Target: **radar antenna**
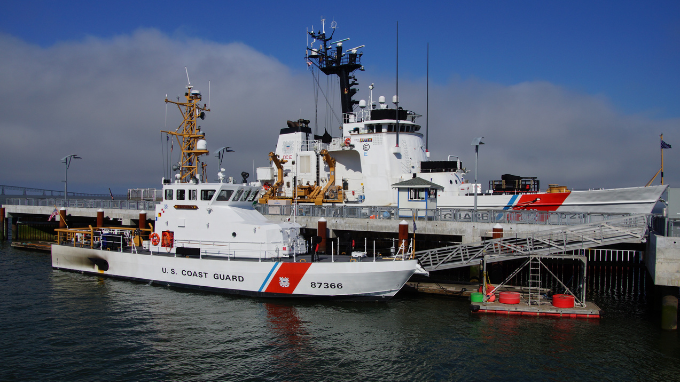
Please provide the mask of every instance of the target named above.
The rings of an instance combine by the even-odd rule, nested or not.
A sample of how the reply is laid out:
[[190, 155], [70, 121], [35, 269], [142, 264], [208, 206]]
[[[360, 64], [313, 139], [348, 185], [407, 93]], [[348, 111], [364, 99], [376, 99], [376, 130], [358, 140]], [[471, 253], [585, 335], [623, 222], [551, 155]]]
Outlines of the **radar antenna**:
[[[359, 103], [352, 98], [357, 92], [356, 87], [358, 83], [352, 73], [358, 69], [363, 70], [360, 60], [363, 53], [356, 51], [365, 45], [361, 45], [344, 52], [342, 48], [342, 43], [349, 40], [349, 38], [342, 39], [331, 43], [337, 24], [334, 20], [331, 24], [333, 31], [328, 37], [325, 32], [325, 20], [322, 18], [322, 31], [318, 32], [307, 32], [314, 40], [311, 46], [307, 47], [307, 56], [308, 61], [316, 66], [326, 75], [338, 75], [340, 82], [341, 100], [342, 114], [352, 113], [354, 106]], [[316, 41], [322, 42], [318, 48], [313, 47]]]

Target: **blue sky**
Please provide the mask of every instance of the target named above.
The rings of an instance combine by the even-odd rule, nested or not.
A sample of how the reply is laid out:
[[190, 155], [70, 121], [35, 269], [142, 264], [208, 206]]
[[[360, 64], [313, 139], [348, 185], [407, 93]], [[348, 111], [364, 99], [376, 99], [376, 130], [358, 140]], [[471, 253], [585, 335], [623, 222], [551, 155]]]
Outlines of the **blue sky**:
[[[322, 5], [303, 1], [217, 2], [156, 1], [152, 2], [26, 1], [4, 3], [0, 15], [0, 33], [9, 64], [0, 67], [5, 96], [9, 82], [35, 90], [11, 101], [45, 110], [57, 110], [61, 107], [37, 93], [46, 82], [36, 79], [36, 73], [62, 80], [64, 84], [88, 83], [77, 91], [86, 94], [94, 88], [92, 99], [111, 89], [107, 102], [115, 103], [117, 93], [111, 84], [83, 78], [74, 68], [83, 65], [81, 72], [94, 70], [117, 76], [146, 77], [147, 63], [176, 55], [177, 81], [182, 80], [184, 64], [192, 68], [191, 55], [183, 56], [178, 51], [199, 41], [207, 56], [218, 51], [226, 57], [235, 52], [254, 59], [252, 69], [281, 74], [270, 92], [249, 100], [250, 105], [265, 102], [265, 94], [281, 94], [276, 115], [260, 124], [310, 115], [309, 107], [286, 94], [284, 85], [301, 98], [312, 94], [304, 54], [307, 27], [321, 28], [321, 17], [338, 23], [336, 38], [351, 37], [350, 46], [365, 44], [359, 98], [367, 98], [366, 86], [373, 81], [389, 96], [394, 91], [396, 26], [399, 21], [399, 66], [401, 101], [411, 101], [415, 110], [424, 115], [426, 43], [430, 43], [430, 74], [431, 100], [430, 111], [434, 118], [439, 112], [440, 130], [441, 151], [460, 154], [470, 164], [469, 142], [476, 136], [487, 135], [487, 156], [479, 155], [488, 172], [480, 171], [481, 178], [492, 179], [506, 172], [549, 178], [558, 172], [563, 178], [545, 182], [562, 183], [562, 179], [581, 188], [643, 185], [658, 168], [658, 134], [663, 133], [670, 144], [680, 144], [680, 1], [635, 2], [631, 1], [495, 1], [473, 2], [438, 1], [406, 2], [326, 2]], [[41, 184], [7, 169], [0, 171], [3, 184], [43, 186], [59, 190], [59, 176], [47, 171]], [[7, 102], [0, 112], [0, 132], [6, 137], [20, 125], [41, 137], [38, 116], [31, 123], [14, 120]], [[261, 153], [238, 163], [241, 168], [255, 160], [255, 165], [266, 165], [266, 154], [275, 144], [276, 128], [271, 127], [271, 138], [262, 144]], [[213, 73], [191, 73], [196, 78], [234, 80], [213, 58]], [[527, 146], [520, 151], [535, 153], [525, 157], [502, 148], [528, 141], [545, 148]], [[563, 156], [541, 169], [541, 158], [554, 154], [554, 145], [561, 145]], [[556, 171], [562, 163], [573, 162], [575, 157], [584, 157], [578, 172], [569, 167]], [[161, 93], [182, 91], [153, 78]], [[667, 162], [666, 181], [680, 180], [675, 168]], [[87, 176], [74, 174], [74, 183], [92, 189]], [[639, 164], [631, 174], [631, 166], [622, 157], [632, 155]], [[498, 165], [515, 155], [515, 168]], [[84, 160], [82, 166], [91, 169], [102, 164]], [[451, 125], [455, 127], [455, 135], [441, 135]], [[675, 158], [673, 149], [665, 152], [668, 162]], [[23, 69], [35, 65], [38, 59], [43, 64], [23, 73]], [[54, 112], [42, 120], [54, 121], [58, 114]], [[103, 115], [92, 113], [89, 125]], [[236, 98], [229, 103], [232, 111], [238, 102]], [[166, 46], [165, 56], [156, 53]], [[78, 146], [60, 150], [78, 150]]]
[[400, 76], [417, 78], [425, 75], [426, 43], [430, 43], [431, 81], [445, 81], [452, 76], [473, 77], [508, 85], [526, 81], [543, 80], [592, 94], [605, 94], [619, 107], [631, 113], [644, 112], [659, 118], [680, 117], [680, 1], [550, 1], [495, 1], [473, 2], [438, 1], [410, 2], [355, 2], [345, 6], [320, 6], [304, 1], [213, 2], [155, 1], [125, 1], [103, 2], [81, 1], [23, 1], [5, 3], [0, 18], [0, 31], [44, 47], [93, 36], [106, 38], [129, 33], [139, 28], [155, 28], [169, 35], [193, 37], [222, 43], [241, 42], [275, 58], [294, 70], [304, 70], [301, 42], [305, 38], [304, 29], [313, 25], [318, 29], [321, 17], [339, 22], [337, 36], [354, 35], [352, 43], [366, 44], [372, 56], [365, 67], [385, 73], [394, 72], [396, 22], [400, 22]]

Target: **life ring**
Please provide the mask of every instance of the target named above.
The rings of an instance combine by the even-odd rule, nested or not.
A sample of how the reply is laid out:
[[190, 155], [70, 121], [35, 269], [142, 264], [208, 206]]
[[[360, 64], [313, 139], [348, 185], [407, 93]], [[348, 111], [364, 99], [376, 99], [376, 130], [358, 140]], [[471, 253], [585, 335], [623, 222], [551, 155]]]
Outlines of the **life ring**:
[[160, 236], [156, 233], [152, 233], [150, 237], [151, 240], [153, 245], [155, 246], [159, 244], [160, 242]]
[[346, 138], [344, 142], [345, 142], [345, 146], [349, 146], [351, 142], [351, 138]]
[[307, 261], [304, 259], [300, 259], [299, 261], [300, 263], [304, 263]]

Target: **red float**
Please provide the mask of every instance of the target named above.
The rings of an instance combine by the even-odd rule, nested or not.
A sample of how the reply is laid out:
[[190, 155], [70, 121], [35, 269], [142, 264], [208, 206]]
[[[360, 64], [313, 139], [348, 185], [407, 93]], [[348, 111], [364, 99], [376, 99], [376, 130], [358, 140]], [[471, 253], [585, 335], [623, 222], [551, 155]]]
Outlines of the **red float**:
[[500, 292], [499, 302], [505, 304], [519, 304], [520, 300], [520, 293], [516, 292], [512, 292], [504, 291], [505, 292]]
[[555, 294], [552, 298], [552, 305], [559, 308], [573, 308], [574, 306], [574, 297], [570, 295], [560, 294]]

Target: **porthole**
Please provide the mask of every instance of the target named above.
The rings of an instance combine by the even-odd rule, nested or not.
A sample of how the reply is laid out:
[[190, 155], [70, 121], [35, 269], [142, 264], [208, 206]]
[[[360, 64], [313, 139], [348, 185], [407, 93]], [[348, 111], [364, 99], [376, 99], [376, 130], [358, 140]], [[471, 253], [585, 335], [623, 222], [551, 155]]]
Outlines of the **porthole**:
[[232, 237], [236, 237], [237, 236], [236, 232], [232, 232]]

